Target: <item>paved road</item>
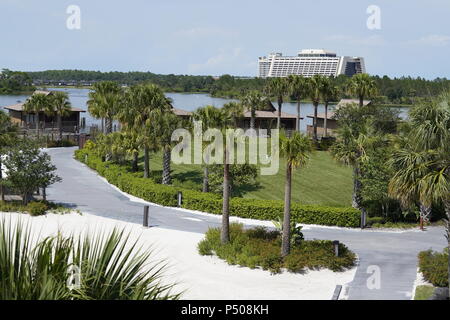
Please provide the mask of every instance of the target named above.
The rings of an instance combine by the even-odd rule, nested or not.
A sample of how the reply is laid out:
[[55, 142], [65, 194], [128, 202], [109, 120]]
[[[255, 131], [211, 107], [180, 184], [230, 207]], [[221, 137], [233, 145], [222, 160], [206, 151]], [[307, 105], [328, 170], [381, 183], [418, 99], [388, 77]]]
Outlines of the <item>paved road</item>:
[[[349, 299], [409, 299], [416, 276], [417, 262], [417, 252], [428, 249], [442, 250], [446, 244], [443, 228], [431, 228], [424, 233], [417, 230], [404, 232], [387, 232], [338, 228], [314, 227], [308, 227], [303, 231], [307, 239], [321, 239], [338, 240], [344, 243], [359, 256], [359, 263], [354, 280], [349, 285], [347, 294]], [[104, 217], [135, 223], [142, 223], [143, 203], [134, 202], [100, 178], [96, 173], [72, 158], [75, 148], [62, 148], [60, 149], [51, 149], [49, 153], [63, 181], [48, 190], [49, 200], [64, 203], [85, 212]], [[210, 217], [154, 205], [150, 209], [150, 222], [153, 226], [199, 233], [203, 233], [210, 227], [220, 226], [220, 217]], [[380, 271], [380, 287], [370, 280], [378, 278], [376, 270]], [[367, 286], [368, 281], [372, 284], [371, 289]]]

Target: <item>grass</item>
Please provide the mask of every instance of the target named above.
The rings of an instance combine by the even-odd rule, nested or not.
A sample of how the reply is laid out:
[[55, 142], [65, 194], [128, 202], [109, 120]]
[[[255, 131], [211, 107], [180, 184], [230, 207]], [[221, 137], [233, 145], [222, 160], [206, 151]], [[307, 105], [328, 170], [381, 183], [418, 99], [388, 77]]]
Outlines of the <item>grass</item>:
[[279, 231], [273, 231], [260, 227], [244, 230], [243, 225], [239, 224], [230, 224], [230, 243], [223, 245], [220, 240], [220, 228], [209, 229], [206, 234], [204, 239], [198, 245], [198, 250], [201, 255], [216, 255], [231, 265], [238, 265], [251, 268], [252, 269], [261, 268], [272, 273], [279, 273], [284, 268], [291, 272], [297, 273], [301, 273], [307, 270], [319, 270], [325, 268], [336, 272], [345, 270], [353, 266], [356, 258], [355, 254], [342, 244], [339, 245], [339, 256], [335, 257], [334, 247], [332, 241], [320, 240], [303, 240], [291, 247], [291, 253], [283, 259], [281, 256], [281, 235]]
[[417, 286], [415, 293], [414, 301], [415, 300], [427, 300], [432, 296], [435, 289], [433, 286], [425, 285], [420, 285], [422, 286]]
[[[352, 182], [352, 177], [351, 168], [341, 165], [333, 159], [329, 152], [323, 151], [317, 151], [311, 155], [306, 167], [295, 170], [293, 174], [292, 187], [292, 200], [304, 204], [311, 204], [331, 206], [351, 206]], [[277, 175], [269, 176], [258, 176], [259, 186], [249, 191], [244, 190], [244, 198], [258, 199], [283, 200], [284, 196], [285, 170], [285, 161], [280, 157], [280, 167]], [[201, 190], [203, 175], [203, 170], [201, 165], [189, 164], [184, 164], [178, 165], [172, 164], [173, 178], [174, 185], [178, 185], [197, 190]], [[162, 153], [151, 154], [151, 170], [162, 171]], [[143, 163], [141, 162], [139, 167], [143, 168]]]
[[[43, 215], [47, 213], [62, 214], [67, 214], [75, 210], [72, 209], [68, 208], [56, 203], [51, 202], [35, 201], [30, 202], [27, 206], [23, 205], [21, 201], [0, 201], [0, 212], [14, 212], [27, 213], [34, 216]], [[75, 209], [79, 214], [81, 211], [76, 210]]]

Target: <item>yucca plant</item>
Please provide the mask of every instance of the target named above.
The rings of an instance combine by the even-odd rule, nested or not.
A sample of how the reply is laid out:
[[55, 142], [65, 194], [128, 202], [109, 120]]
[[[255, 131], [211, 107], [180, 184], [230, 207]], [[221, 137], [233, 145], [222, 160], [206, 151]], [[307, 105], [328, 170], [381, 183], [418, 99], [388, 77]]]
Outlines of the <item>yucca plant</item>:
[[[91, 236], [87, 234], [79, 237], [71, 236], [65, 237], [60, 234], [38, 241], [33, 235], [31, 228], [20, 221], [16, 223], [6, 222], [3, 218], [0, 222], [0, 300], [66, 300], [71, 299], [88, 300], [105, 299], [114, 300], [123, 299], [141, 300], [164, 299], [176, 299], [180, 296], [171, 292], [174, 285], [162, 284], [162, 276], [165, 266], [163, 262], [148, 263], [153, 251], [145, 251], [137, 247], [138, 239], [129, 244], [130, 235], [116, 229], [109, 233], [101, 233]], [[68, 286], [69, 272], [74, 265], [79, 271], [79, 286], [72, 288]]]

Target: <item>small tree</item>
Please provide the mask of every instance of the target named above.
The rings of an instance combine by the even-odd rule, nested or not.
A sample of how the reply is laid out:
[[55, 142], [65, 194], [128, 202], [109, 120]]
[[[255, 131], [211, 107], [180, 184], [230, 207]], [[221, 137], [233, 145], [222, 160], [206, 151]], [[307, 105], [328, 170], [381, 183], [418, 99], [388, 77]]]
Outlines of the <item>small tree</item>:
[[61, 178], [55, 174], [56, 167], [50, 162], [50, 157], [47, 153], [43, 153], [34, 145], [27, 141], [28, 142], [23, 142], [17, 147], [11, 149], [6, 153], [6, 157], [4, 164], [7, 174], [7, 179], [10, 185], [22, 195], [23, 203], [24, 205], [28, 204], [32, 194], [35, 190], [41, 187], [45, 188], [54, 183], [61, 181]]

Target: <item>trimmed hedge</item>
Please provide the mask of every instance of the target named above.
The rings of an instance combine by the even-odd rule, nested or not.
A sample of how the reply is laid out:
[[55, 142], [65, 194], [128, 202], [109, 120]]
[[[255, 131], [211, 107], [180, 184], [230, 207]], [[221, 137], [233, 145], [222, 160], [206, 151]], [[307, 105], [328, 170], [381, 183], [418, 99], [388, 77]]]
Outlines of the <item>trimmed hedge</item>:
[[[216, 194], [200, 192], [176, 187], [157, 184], [151, 179], [143, 178], [136, 174], [129, 172], [125, 166], [102, 161], [85, 149], [75, 151], [75, 159], [85, 163], [91, 168], [95, 170], [109, 182], [125, 192], [148, 201], [165, 206], [177, 206], [177, 195], [180, 190], [183, 194], [183, 208], [216, 214], [222, 214], [222, 198]], [[294, 202], [291, 207], [292, 219], [298, 223], [348, 227], [360, 227], [360, 211], [350, 207], [333, 207], [310, 205], [303, 205]], [[280, 200], [263, 200], [239, 198], [232, 198], [230, 204], [230, 215], [245, 218], [264, 220], [276, 220], [283, 215], [284, 202]], [[87, 164], [85, 161], [87, 155]]]
[[437, 287], [448, 287], [449, 283], [448, 282], [448, 250], [444, 250], [444, 252], [435, 252], [430, 250], [420, 252], [418, 256], [419, 260], [419, 271], [422, 272], [424, 279], [431, 283]]

